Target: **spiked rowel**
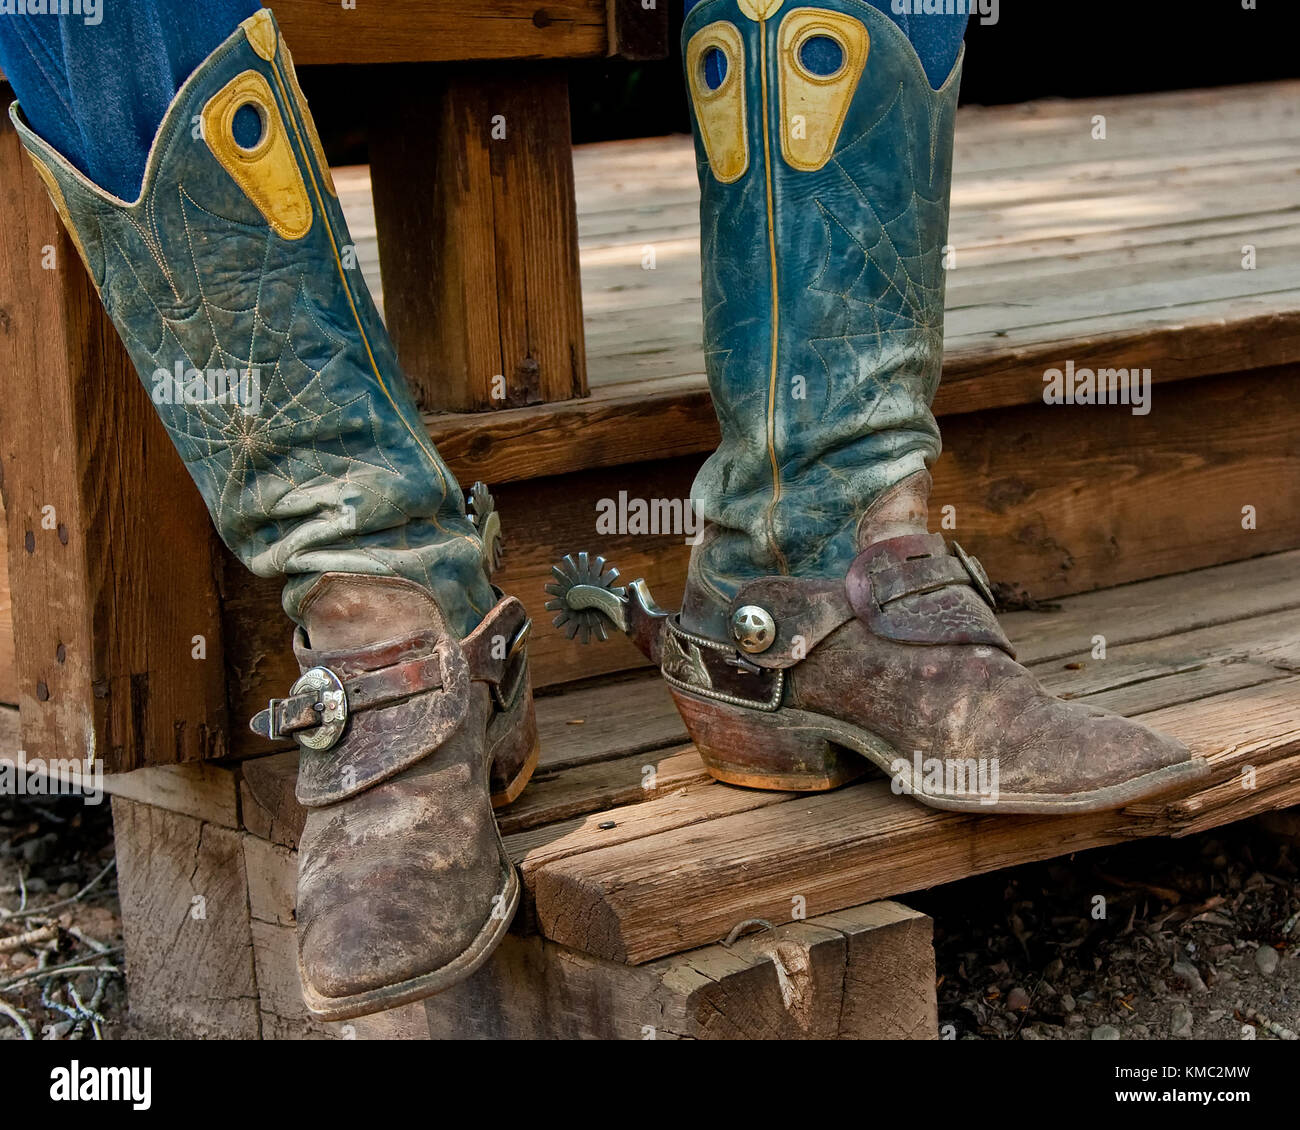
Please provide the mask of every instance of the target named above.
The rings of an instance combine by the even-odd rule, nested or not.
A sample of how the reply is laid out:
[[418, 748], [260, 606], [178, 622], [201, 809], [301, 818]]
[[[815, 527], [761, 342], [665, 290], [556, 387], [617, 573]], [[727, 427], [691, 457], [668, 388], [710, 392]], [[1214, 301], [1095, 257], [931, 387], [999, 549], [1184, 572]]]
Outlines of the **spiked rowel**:
[[567, 555], [551, 569], [556, 581], [545, 585], [545, 591], [553, 598], [545, 604], [546, 609], [556, 613], [552, 623], [570, 638], [586, 644], [594, 639], [607, 640], [611, 628], [626, 635], [655, 664], [660, 663], [662, 628], [670, 614], [656, 604], [643, 578], [619, 586], [620, 571], [608, 565], [604, 557], [581, 552]]
[[469, 518], [483, 544], [483, 569], [490, 578], [499, 570], [504, 551], [500, 513], [496, 510], [495, 501], [486, 483], [476, 480], [467, 495], [467, 509]]

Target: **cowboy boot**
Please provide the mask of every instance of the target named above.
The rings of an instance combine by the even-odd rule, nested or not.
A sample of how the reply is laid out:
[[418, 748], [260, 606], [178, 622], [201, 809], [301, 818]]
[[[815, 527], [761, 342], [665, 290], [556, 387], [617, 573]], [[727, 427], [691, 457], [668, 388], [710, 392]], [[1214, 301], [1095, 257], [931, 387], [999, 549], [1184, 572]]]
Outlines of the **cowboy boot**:
[[928, 465], [939, 455], [939, 433], [930, 407], [940, 376], [943, 337], [944, 269], [953, 132], [961, 60], [938, 91], [932, 88], [909, 41], [892, 21], [863, 0], [822, 0], [813, 7], [783, 0], [705, 0], [687, 16], [683, 35], [700, 173], [706, 358], [723, 438], [691, 491], [706, 528], [692, 555], [681, 618], [669, 619], [662, 643], [663, 672], [707, 767], [721, 781], [797, 791], [831, 788], [875, 763], [917, 798], [936, 807], [987, 812], [1072, 812], [1116, 807], [1193, 779], [1207, 771], [1182, 745], [1113, 714], [1051, 697], [1020, 664], [993, 616], [992, 595], [980, 564], [927, 531]]
[[299, 967], [306, 1004], [321, 1019], [342, 1019], [424, 998], [464, 979], [485, 961], [510, 925], [519, 899], [519, 880], [502, 844], [490, 801], [493, 765], [512, 765], [525, 781], [536, 761], [537, 740], [524, 647], [530, 622], [519, 600], [503, 597], [474, 631], [460, 641], [428, 589], [402, 578], [328, 573], [303, 598], [293, 647], [303, 674], [286, 699], [276, 700], [253, 720], [253, 729], [269, 737], [295, 736], [302, 748], [296, 795], [308, 814], [299, 842], [297, 908]]
[[295, 736], [301, 748], [298, 796], [311, 811], [300, 847], [299, 949], [305, 996], [316, 1015], [334, 1020], [384, 1008], [443, 989], [481, 964], [508, 927], [519, 889], [492, 818], [490, 792], [503, 802], [519, 791], [535, 763], [536, 731], [527, 679], [526, 616], [488, 581], [497, 525], [483, 492], [476, 493], [476, 530], [455, 481], [433, 449], [358, 267], [324, 154], [274, 18], [265, 9], [248, 19], [185, 81], [158, 129], [138, 200], [128, 203], [100, 189], [27, 127], [16, 104], [10, 114], [223, 540], [255, 575], [284, 578], [284, 608], [298, 626], [294, 644], [304, 673], [289, 696], [258, 716], [254, 728], [268, 736]]

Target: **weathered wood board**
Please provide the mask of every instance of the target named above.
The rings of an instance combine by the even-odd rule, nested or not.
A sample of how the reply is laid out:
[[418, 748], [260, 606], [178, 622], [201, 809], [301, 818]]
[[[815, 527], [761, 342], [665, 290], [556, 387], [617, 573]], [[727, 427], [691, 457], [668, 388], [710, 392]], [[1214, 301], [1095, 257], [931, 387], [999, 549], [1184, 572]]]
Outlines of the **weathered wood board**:
[[[625, 676], [542, 699], [541, 726], [550, 754], [531, 787], [499, 816], [509, 852], [521, 868], [527, 897], [514, 931], [492, 963], [462, 987], [425, 1005], [346, 1025], [317, 1025], [301, 1008], [294, 954], [295, 847], [303, 813], [293, 797], [297, 754], [282, 754], [225, 766], [159, 768], [112, 779], [129, 947], [149, 947], [130, 967], [143, 1025], [164, 1032], [180, 1015], [154, 994], [191, 1003], [211, 992], [205, 1032], [259, 1032], [263, 1038], [426, 1038], [432, 1035], [631, 1038], [932, 1036], [933, 980], [927, 920], [875, 901], [986, 871], [1143, 836], [1184, 835], [1300, 802], [1300, 551], [1068, 598], [1056, 612], [1019, 612], [1004, 618], [1025, 662], [1055, 692], [1124, 711], [1181, 738], [1211, 761], [1213, 775], [1193, 788], [1113, 813], [1065, 818], [963, 816], [926, 809], [871, 779], [828, 794], [801, 796], [733, 788], [712, 782], [673, 719], [664, 686], [654, 675]], [[208, 935], [189, 917], [198, 895], [207, 906], [245, 906]], [[753, 918], [775, 927], [725, 946], [719, 941]], [[0, 733], [9, 747], [17, 740], [10, 712], [0, 712]], [[247, 961], [254, 967], [256, 1000], [246, 1001]], [[219, 961], [204, 945], [224, 947]]]

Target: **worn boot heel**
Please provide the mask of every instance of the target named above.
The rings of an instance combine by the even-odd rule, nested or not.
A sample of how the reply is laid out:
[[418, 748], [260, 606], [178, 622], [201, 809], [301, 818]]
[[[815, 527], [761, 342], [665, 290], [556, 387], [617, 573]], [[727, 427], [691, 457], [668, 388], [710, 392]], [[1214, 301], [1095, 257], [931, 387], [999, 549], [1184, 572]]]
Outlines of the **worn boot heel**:
[[870, 765], [863, 757], [830, 741], [824, 729], [792, 721], [789, 715], [803, 712], [765, 712], [707, 699], [670, 688], [676, 705], [709, 773], [717, 780], [742, 787], [784, 791], [828, 791], [856, 779], [868, 771]]
[[[487, 728], [486, 747], [490, 768], [490, 801], [494, 810], [505, 807], [517, 799], [529, 782], [538, 764], [540, 745], [526, 652], [523, 645], [531, 625], [530, 620], [520, 633], [502, 671], [501, 680], [492, 687], [493, 714]], [[477, 631], [470, 639], [475, 641], [472, 650], [482, 650]]]
[[540, 747], [531, 690], [526, 684], [519, 699], [512, 710], [499, 714], [489, 728], [488, 739], [491, 760], [490, 799], [493, 809], [503, 808], [517, 799], [532, 778], [538, 763]]

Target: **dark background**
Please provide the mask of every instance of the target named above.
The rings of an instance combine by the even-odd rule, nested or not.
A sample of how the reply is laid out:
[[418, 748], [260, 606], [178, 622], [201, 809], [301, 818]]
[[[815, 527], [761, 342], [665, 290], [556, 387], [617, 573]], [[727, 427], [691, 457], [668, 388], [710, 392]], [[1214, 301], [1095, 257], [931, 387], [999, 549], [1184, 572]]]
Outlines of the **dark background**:
[[[968, 29], [962, 103], [993, 105], [1047, 97], [1075, 98], [1208, 87], [1300, 77], [1300, 0], [1258, 0], [1256, 10], [1245, 10], [1239, 0], [1001, 0], [998, 23], [983, 26], [975, 16]], [[689, 129], [678, 49], [683, 0], [672, 0], [673, 58], [635, 65], [619, 60], [569, 64], [574, 142], [660, 135]], [[303, 81], [333, 163], [365, 163], [364, 131], [366, 67], [307, 68]], [[400, 105], [368, 111], [401, 114]]]

